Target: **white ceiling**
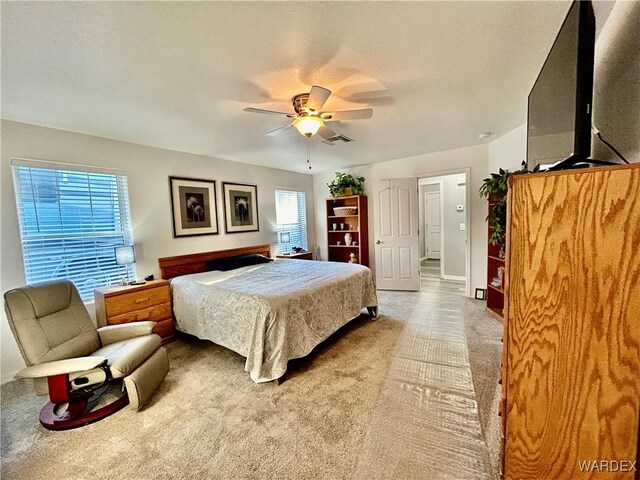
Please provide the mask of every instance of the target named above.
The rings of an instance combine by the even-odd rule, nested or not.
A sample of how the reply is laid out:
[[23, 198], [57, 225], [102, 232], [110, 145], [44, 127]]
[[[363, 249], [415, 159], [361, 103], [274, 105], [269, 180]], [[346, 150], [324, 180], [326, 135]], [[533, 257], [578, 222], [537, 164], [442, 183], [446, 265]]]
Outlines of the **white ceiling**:
[[313, 172], [478, 144], [478, 133], [489, 131], [498, 136], [520, 125], [525, 120], [526, 97], [570, 5], [567, 0], [556, 2], [217, 2], [206, 3], [106, 2], [2, 2], [2, 118], [187, 152], [297, 171], [306, 172], [306, 140], [292, 129], [285, 135], [264, 138], [263, 133], [285, 124], [287, 119], [242, 112], [245, 106], [290, 111], [289, 98], [317, 83], [334, 91], [326, 106], [332, 110], [373, 107], [373, 119], [332, 124], [333, 129], [355, 139], [354, 144], [329, 146], [312, 139]]

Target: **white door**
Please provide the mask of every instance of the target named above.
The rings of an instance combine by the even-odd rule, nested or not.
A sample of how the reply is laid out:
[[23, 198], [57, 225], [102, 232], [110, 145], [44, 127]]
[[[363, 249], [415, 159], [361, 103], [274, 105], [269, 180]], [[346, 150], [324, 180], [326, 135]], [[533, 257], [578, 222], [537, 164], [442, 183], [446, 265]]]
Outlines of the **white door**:
[[427, 192], [425, 195], [425, 211], [426, 227], [425, 231], [426, 249], [426, 257], [429, 259], [441, 259], [441, 218], [440, 197], [440, 193], [432, 192]]
[[374, 196], [374, 222], [375, 244], [376, 274], [377, 288], [385, 290], [408, 290], [417, 291], [420, 287], [419, 265], [418, 206], [418, 193], [417, 178], [397, 179], [378, 181]]

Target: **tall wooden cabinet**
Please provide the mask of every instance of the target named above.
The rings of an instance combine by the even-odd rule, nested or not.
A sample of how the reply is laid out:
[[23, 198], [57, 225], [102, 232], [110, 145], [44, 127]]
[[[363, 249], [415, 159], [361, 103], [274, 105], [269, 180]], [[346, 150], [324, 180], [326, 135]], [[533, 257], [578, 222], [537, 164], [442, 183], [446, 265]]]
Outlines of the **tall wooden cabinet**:
[[[360, 195], [350, 196], [326, 199], [326, 214], [328, 257], [328, 261], [349, 262], [351, 253], [355, 255], [358, 264], [369, 266], [368, 212], [367, 197]], [[348, 232], [354, 244], [348, 245], [345, 237]], [[351, 211], [344, 209], [350, 207]]]
[[[508, 206], [503, 369], [502, 375], [503, 395], [502, 411], [504, 434], [502, 466], [504, 478], [511, 480], [604, 478], [633, 479], [637, 474], [630, 470], [630, 462], [638, 460], [640, 393], [640, 164], [630, 166], [593, 168], [581, 170], [514, 176], [510, 179]], [[596, 461], [616, 461], [628, 471], [603, 473], [593, 469]], [[609, 463], [607, 468], [614, 469], [617, 464]]]

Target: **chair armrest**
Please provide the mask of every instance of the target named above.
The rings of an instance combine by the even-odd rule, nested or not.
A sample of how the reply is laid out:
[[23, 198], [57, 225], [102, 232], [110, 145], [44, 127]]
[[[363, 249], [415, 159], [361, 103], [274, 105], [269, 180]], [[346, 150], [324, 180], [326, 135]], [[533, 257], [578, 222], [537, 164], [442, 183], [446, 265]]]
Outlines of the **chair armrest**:
[[134, 322], [126, 324], [114, 325], [102, 327], [97, 329], [101, 343], [104, 346], [120, 341], [126, 340], [137, 337], [151, 334], [156, 323], [152, 321], [143, 321], [139, 322]]
[[106, 357], [94, 356], [80, 357], [56, 361], [48, 362], [31, 366], [20, 371], [14, 376], [17, 378], [38, 378], [87, 371], [96, 368], [107, 361]]

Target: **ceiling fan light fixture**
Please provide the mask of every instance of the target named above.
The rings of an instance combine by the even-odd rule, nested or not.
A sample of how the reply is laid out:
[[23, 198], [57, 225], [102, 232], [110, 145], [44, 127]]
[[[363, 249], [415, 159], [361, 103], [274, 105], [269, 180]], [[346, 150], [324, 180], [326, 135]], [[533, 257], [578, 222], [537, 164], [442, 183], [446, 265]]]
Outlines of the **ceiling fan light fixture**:
[[323, 120], [321, 118], [314, 116], [302, 116], [297, 118], [293, 121], [293, 125], [299, 132], [301, 134], [305, 136], [310, 137], [317, 133], [320, 128], [323, 124]]

